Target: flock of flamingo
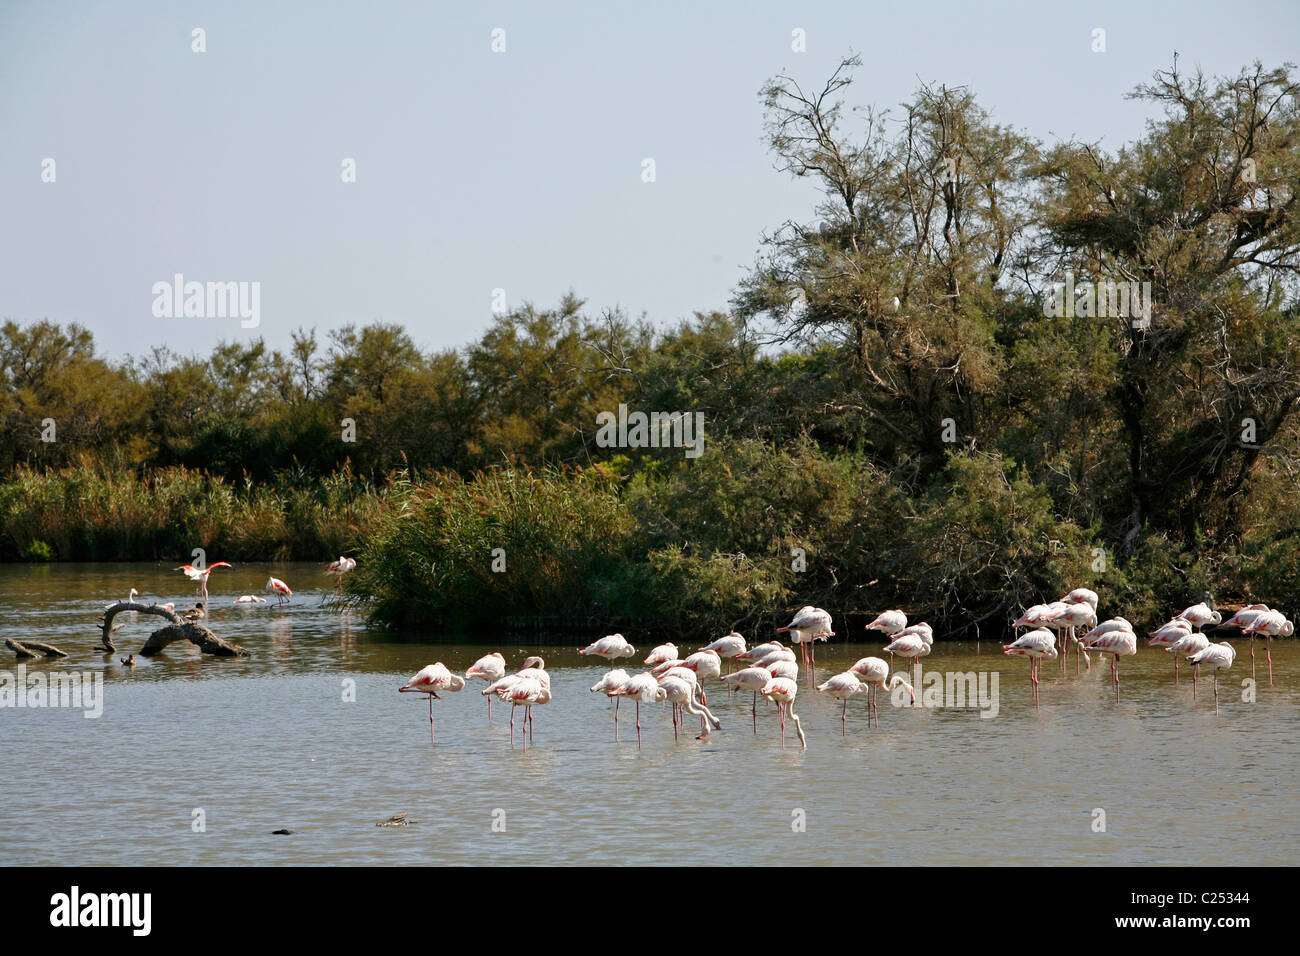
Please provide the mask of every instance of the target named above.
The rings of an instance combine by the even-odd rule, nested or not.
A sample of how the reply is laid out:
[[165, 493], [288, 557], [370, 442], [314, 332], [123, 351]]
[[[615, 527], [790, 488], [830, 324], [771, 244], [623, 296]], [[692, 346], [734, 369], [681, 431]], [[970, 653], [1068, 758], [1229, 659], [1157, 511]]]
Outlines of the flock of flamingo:
[[[637, 742], [641, 745], [640, 704], [658, 702], [671, 705], [675, 739], [680, 735], [687, 714], [700, 719], [700, 740], [722, 725], [709, 707], [703, 679], [715, 678], [732, 692], [750, 690], [753, 731], [757, 733], [757, 697], [761, 695], [777, 705], [783, 748], [788, 713], [804, 749], [808, 742], [793, 706], [798, 690], [799, 666], [794, 652], [776, 640], [747, 648], [744, 636], [733, 632], [682, 658], [675, 643], [656, 646], [642, 662], [649, 670], [630, 675], [614, 663], [620, 658], [636, 656], [636, 650], [620, 633], [604, 637], [577, 652], [607, 660], [610, 668], [590, 690], [614, 700], [614, 740], [618, 740], [620, 700], [627, 697], [635, 702]], [[1012, 626], [1033, 628], [1002, 647], [1005, 655], [1030, 657], [1030, 681], [1037, 710], [1040, 660], [1058, 658], [1063, 671], [1073, 650], [1077, 676], [1083, 664], [1091, 669], [1090, 651], [1109, 656], [1117, 701], [1119, 693], [1118, 658], [1137, 654], [1138, 636], [1126, 618], [1118, 617], [1097, 623], [1098, 594], [1080, 587], [1053, 603], [1030, 606]], [[1254, 674], [1254, 639], [1264, 638], [1272, 686], [1271, 638], [1292, 636], [1295, 627], [1282, 613], [1256, 603], [1243, 608], [1227, 621], [1203, 602], [1186, 609], [1149, 635], [1148, 644], [1173, 654], [1176, 684], [1180, 658], [1192, 666], [1194, 699], [1198, 669], [1205, 665], [1213, 674], [1216, 715], [1218, 711], [1217, 673], [1232, 665], [1236, 651], [1226, 640], [1212, 645], [1203, 632], [1205, 625], [1238, 629], [1251, 640], [1252, 678]], [[529, 656], [517, 672], [507, 675], [504, 655], [496, 651], [477, 660], [461, 678], [440, 662], [425, 667], [398, 691], [425, 694], [428, 700], [431, 742], [434, 738], [433, 700], [441, 693], [464, 690], [470, 677], [484, 680], [490, 721], [493, 696], [511, 705], [511, 743], [514, 747], [514, 708], [524, 707], [523, 749], [533, 740], [532, 706], [551, 702], [551, 680], [542, 657]], [[889, 660], [869, 655], [815, 688], [841, 702], [842, 735], [847, 735], [847, 706], [850, 698], [866, 695], [869, 722], [879, 726], [877, 693], [904, 686], [915, 703], [915, 689], [903, 673], [890, 674], [894, 655], [916, 661], [932, 652], [933, 629], [925, 622], [909, 625], [904, 611], [890, 609], [865, 626], [887, 635]], [[811, 686], [815, 669], [814, 642], [835, 636], [828, 611], [805, 605], [787, 626], [776, 629], [799, 647]], [[1057, 651], [1058, 635], [1065, 652]], [[1075, 631], [1088, 628], [1081, 638]]]

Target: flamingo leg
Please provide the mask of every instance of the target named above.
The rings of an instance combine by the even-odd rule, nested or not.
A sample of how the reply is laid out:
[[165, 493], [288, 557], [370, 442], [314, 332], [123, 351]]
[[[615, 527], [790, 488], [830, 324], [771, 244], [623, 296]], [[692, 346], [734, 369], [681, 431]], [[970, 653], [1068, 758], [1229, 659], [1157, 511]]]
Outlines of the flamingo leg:
[[1174, 661], [1175, 681], [1176, 687], [1179, 683], [1179, 666], [1178, 668], [1179, 660], [1177, 654], [1174, 655]]
[[1250, 639], [1250, 653], [1252, 665], [1252, 683], [1256, 678], [1256, 665], [1255, 658], [1254, 637], [1252, 632]]
[[846, 722], [847, 698], [843, 701], [842, 714], [842, 737], [846, 737]]
[[639, 699], [636, 700], [636, 724], [637, 734], [638, 748], [640, 751], [641, 745], [641, 725], [639, 719]]
[[1212, 672], [1213, 678], [1213, 682], [1215, 702], [1215, 707], [1216, 717], [1219, 713], [1219, 697], [1217, 689], [1217, 668]]
[[1273, 686], [1273, 682], [1271, 662], [1271, 635], [1266, 637], [1266, 655], [1268, 664], [1269, 678], [1269, 687]]
[[510, 722], [511, 742], [512, 750], [514, 747], [513, 739], [514, 723], [514, 711], [516, 709], [512, 706], [510, 713]]
[[428, 700], [429, 702], [429, 715], [431, 735], [431, 744], [434, 744], [434, 717], [432, 707], [433, 696], [429, 696]]
[[785, 722], [785, 717], [784, 704], [779, 702], [778, 705], [781, 734], [781, 746], [784, 750]]
[[615, 700], [615, 708], [614, 731], [614, 739], [616, 743], [618, 740], [618, 712], [620, 697], [616, 695]]
[[753, 722], [753, 730], [756, 735], [756, 701], [757, 691], [754, 690], [751, 711]]
[[1193, 680], [1194, 700], [1197, 700], [1197, 688], [1198, 670], [1198, 666], [1194, 665], [1192, 667]]

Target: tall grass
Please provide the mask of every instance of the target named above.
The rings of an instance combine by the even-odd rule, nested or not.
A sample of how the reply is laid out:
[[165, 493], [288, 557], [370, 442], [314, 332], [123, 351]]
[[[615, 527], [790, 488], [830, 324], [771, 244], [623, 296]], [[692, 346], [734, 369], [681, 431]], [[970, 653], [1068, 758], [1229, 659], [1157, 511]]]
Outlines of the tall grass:
[[86, 463], [47, 473], [24, 470], [0, 485], [0, 561], [26, 560], [47, 546], [53, 559], [67, 561], [148, 560], [187, 560], [193, 548], [200, 547], [224, 559], [322, 559], [356, 548], [380, 513], [387, 490], [341, 472], [319, 480], [290, 475], [268, 486], [246, 482], [237, 487], [221, 479], [180, 467], [160, 469], [147, 476]]

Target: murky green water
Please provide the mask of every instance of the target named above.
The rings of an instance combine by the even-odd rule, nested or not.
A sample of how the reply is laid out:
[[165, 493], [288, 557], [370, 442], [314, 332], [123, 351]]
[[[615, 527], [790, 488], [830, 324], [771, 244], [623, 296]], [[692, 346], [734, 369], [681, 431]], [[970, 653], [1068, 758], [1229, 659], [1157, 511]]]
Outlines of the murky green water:
[[[396, 640], [324, 605], [329, 582], [318, 565], [251, 565], [212, 573], [212, 629], [254, 652], [248, 660], [214, 659], [181, 644], [131, 670], [117, 663], [157, 626], [146, 618], [116, 633], [118, 655], [95, 651], [102, 605], [136, 587], [148, 598], [189, 603], [194, 593], [179, 573], [149, 565], [0, 566], [0, 636], [50, 641], [73, 653], [67, 661], [29, 663], [28, 671], [86, 670], [104, 673], [103, 715], [91, 720], [75, 709], [0, 709], [0, 864], [528, 863], [757, 864], [980, 863], [1293, 864], [1300, 845], [1296, 806], [1300, 657], [1295, 641], [1274, 642], [1274, 687], [1269, 688], [1260, 647], [1258, 701], [1243, 703], [1241, 681], [1251, 674], [1246, 641], [1221, 687], [1223, 712], [1215, 718], [1207, 679], [1194, 703], [1189, 684], [1174, 688], [1168, 654], [1145, 648], [1121, 663], [1122, 699], [1115, 704], [1104, 664], [1076, 680], [1044, 665], [1039, 714], [1029, 695], [1027, 661], [1004, 658], [995, 644], [939, 644], [924, 670], [998, 673], [998, 716], [985, 720], [976, 708], [894, 708], [882, 697], [879, 729], [868, 729], [863, 700], [850, 701], [847, 739], [841, 737], [840, 704], [802, 686], [797, 704], [809, 742], [802, 752], [792, 731], [781, 750], [775, 708], [760, 702], [757, 735], [750, 726], [750, 698], [707, 685], [723, 729], [706, 741], [674, 737], [668, 711], [643, 706], [643, 749], [638, 752], [627, 703], [616, 745], [609, 702], [587, 690], [605, 667], [577, 656], [578, 638], [537, 646], [494, 634], [432, 635], [441, 645]], [[437, 746], [430, 745], [426, 704], [395, 690], [423, 665], [439, 659], [458, 671], [492, 648], [503, 651], [512, 670], [529, 654], [542, 654], [552, 676], [555, 701], [535, 709], [535, 749], [511, 750], [506, 708], [498, 704], [490, 724], [480, 684], [436, 702]], [[287, 611], [232, 606], [234, 595], [259, 592], [271, 572], [297, 592]], [[824, 679], [881, 646], [871, 642], [818, 646], [818, 677]], [[400, 829], [378, 828], [376, 822], [403, 810], [417, 823]], [[1093, 831], [1094, 808], [1105, 810], [1105, 833]], [[12, 673], [18, 662], [1, 646], [0, 666]], [[198, 809], [207, 829], [193, 832]], [[623, 628], [639, 649], [650, 645]]]

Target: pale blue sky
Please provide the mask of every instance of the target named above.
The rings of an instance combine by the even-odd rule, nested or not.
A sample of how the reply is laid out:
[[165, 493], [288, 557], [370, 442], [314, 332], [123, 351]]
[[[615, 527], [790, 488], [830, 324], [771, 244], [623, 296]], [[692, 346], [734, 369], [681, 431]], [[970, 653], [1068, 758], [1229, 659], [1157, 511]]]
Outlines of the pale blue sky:
[[[810, 86], [824, 80], [841, 54], [862, 54], [852, 102], [895, 106], [923, 80], [971, 87], [996, 118], [1044, 139], [1078, 137], [1115, 147], [1139, 133], [1148, 108], [1122, 96], [1180, 51], [1180, 66], [1229, 75], [1258, 57], [1269, 67], [1296, 56], [1300, 3], [1125, 2], [1061, 5], [957, 2], [516, 3], [18, 2], [0, 2], [0, 319], [78, 321], [91, 329], [109, 354], [141, 353], [158, 343], [186, 353], [261, 335], [278, 348], [300, 324], [325, 330], [347, 322], [398, 321], [425, 347], [463, 346], [488, 325], [493, 288], [505, 288], [508, 301], [551, 305], [570, 287], [596, 308], [617, 305], [662, 323], [725, 305], [767, 228], [812, 216], [813, 189], [776, 171], [762, 143], [758, 87], [783, 68]], [[150, 286], [177, 271], [189, 279], [261, 281], [261, 327], [244, 331], [236, 319], [155, 319]], [[343, 157], [358, 161], [358, 183], [339, 181]], [[1090, 52], [1092, 28], [1107, 29], [1108, 52]], [[191, 29], [206, 29], [207, 53], [191, 53]], [[791, 30], [807, 30], [808, 53], [791, 52]], [[491, 30], [506, 30], [507, 53], [491, 53]], [[640, 181], [645, 156], [656, 160], [657, 183]], [[57, 183], [40, 182], [45, 157], [57, 162]]]

